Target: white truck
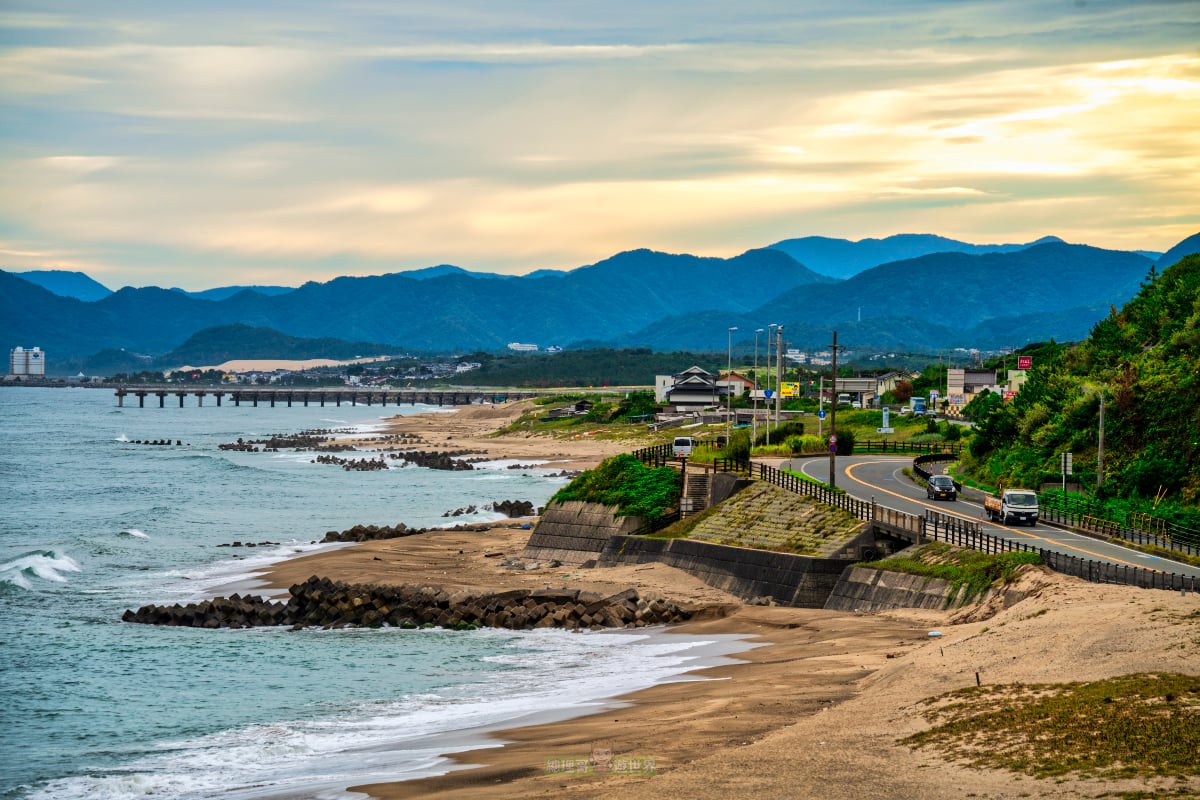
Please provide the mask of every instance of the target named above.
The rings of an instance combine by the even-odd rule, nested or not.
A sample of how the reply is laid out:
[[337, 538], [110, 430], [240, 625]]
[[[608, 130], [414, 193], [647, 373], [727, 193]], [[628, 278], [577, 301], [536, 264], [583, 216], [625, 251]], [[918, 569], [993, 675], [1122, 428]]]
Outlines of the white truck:
[[1036, 524], [1039, 516], [1039, 507], [1036, 493], [1028, 490], [1010, 489], [1002, 491], [999, 496], [989, 495], [984, 498], [984, 509], [988, 516], [993, 522], [998, 521], [1004, 524], [1012, 522], [1025, 522], [1032, 526]]

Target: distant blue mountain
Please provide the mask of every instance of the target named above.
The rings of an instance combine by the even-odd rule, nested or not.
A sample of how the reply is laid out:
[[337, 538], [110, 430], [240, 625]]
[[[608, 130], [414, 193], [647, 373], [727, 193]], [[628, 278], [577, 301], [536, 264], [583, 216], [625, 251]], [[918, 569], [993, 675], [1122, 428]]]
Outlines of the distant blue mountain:
[[1043, 243], [1063, 243], [1058, 237], [1048, 236], [1026, 244], [971, 244], [931, 234], [900, 234], [881, 239], [870, 238], [857, 241], [816, 236], [785, 240], [769, 246], [787, 253], [809, 269], [820, 274], [843, 279], [852, 277], [865, 270], [879, 265], [937, 253], [954, 252], [974, 255], [1014, 252]]
[[[81, 358], [106, 349], [156, 356], [170, 352], [206, 328], [241, 325], [307, 340], [336, 339], [439, 352], [497, 351], [516, 341], [575, 347], [584, 342], [662, 350], [724, 350], [733, 326], [732, 345], [740, 352], [750, 351], [769, 322], [785, 326], [788, 344], [807, 348], [826, 344], [833, 329], [845, 345], [924, 348], [975, 347], [1055, 338], [1062, 342], [1079, 338], [1113, 306], [1120, 306], [1136, 293], [1155, 261], [1137, 253], [1071, 245], [1052, 238], [1040, 244], [979, 253], [946, 250], [947, 238], [891, 237], [908, 246], [936, 247], [936, 252], [871, 267], [844, 281], [816, 273], [779, 248], [759, 248], [728, 259], [634, 250], [567, 271], [540, 270], [525, 276], [480, 275], [447, 264], [409, 273], [337, 278], [270, 295], [249, 287], [227, 287], [236, 293], [214, 300], [155, 287], [125, 288], [90, 303], [56, 294], [20, 276], [0, 270], [0, 341], [40, 347], [56, 359]], [[1161, 263], [1200, 248], [1200, 234], [1171, 249]], [[822, 245], [855, 247], [856, 243], [823, 240]]]
[[88, 302], [99, 300], [111, 294], [112, 291], [82, 272], [61, 270], [39, 270], [16, 273], [12, 273], [61, 297], [70, 297]]
[[189, 291], [178, 288], [172, 288], [171, 291], [177, 292], [193, 298], [214, 301], [222, 301], [245, 290], [266, 296], [277, 296], [294, 291], [294, 287], [270, 286], [255, 286], [230, 286], [213, 288], [199, 291]]
[[1160, 272], [1164, 269], [1177, 263], [1186, 256], [1200, 252], [1200, 232], [1187, 238], [1173, 247], [1156, 260], [1156, 265]]

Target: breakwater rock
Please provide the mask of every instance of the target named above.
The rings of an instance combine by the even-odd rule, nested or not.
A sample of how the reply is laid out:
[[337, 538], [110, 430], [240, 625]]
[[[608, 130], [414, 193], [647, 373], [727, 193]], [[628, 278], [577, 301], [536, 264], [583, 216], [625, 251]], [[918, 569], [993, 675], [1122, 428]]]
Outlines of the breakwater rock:
[[461, 630], [489, 627], [519, 630], [552, 627], [577, 630], [643, 626], [682, 622], [692, 617], [692, 611], [656, 594], [630, 589], [608, 596], [571, 589], [518, 589], [499, 592], [487, 592], [467, 589], [450, 590], [430, 585], [400, 585], [348, 584], [314, 576], [290, 588], [288, 601], [271, 601], [255, 595], [221, 597], [185, 605], [149, 605], [123, 613], [124, 622], [213, 629], [276, 626], [336, 628], [355, 627], [438, 627]]

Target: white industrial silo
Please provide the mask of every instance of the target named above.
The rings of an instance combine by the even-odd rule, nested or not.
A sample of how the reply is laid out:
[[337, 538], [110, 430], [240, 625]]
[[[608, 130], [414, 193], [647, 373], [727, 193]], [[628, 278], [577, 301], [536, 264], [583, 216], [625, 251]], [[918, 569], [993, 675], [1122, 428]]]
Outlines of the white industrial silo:
[[44, 354], [39, 347], [35, 347], [26, 352], [27, 358], [27, 374], [31, 376], [41, 377], [45, 377], [45, 361]]
[[26, 352], [23, 347], [15, 347], [10, 353], [10, 375], [18, 375], [22, 376], [28, 374], [28, 360]]
[[45, 377], [45, 354], [37, 347], [26, 349], [22, 347], [17, 347], [10, 351], [10, 376], [28, 376]]

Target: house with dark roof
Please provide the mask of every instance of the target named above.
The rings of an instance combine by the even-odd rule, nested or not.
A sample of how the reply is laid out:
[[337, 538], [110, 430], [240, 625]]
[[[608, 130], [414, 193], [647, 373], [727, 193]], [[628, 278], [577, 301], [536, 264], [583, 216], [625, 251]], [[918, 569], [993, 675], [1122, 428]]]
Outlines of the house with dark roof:
[[682, 412], [700, 411], [705, 408], [719, 406], [728, 394], [728, 385], [718, 385], [717, 376], [697, 366], [694, 366], [671, 377], [670, 385], [663, 388], [663, 400], [671, 410]]

